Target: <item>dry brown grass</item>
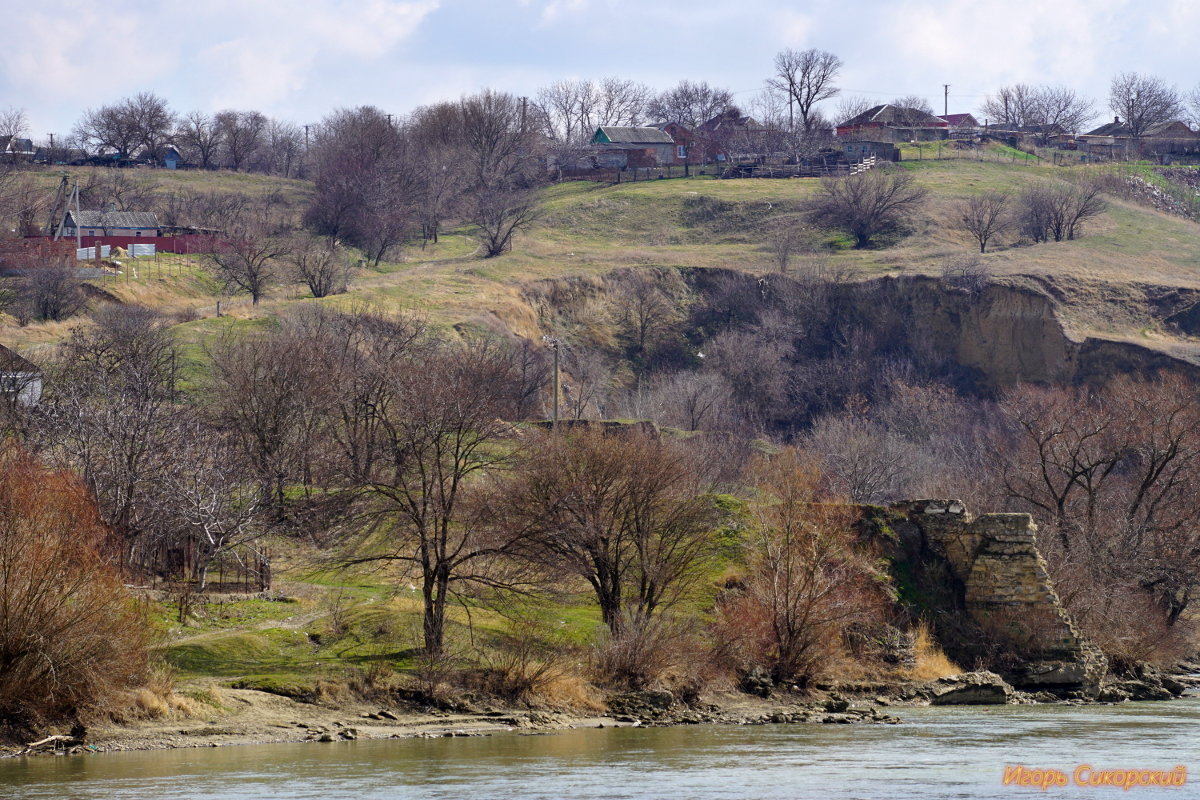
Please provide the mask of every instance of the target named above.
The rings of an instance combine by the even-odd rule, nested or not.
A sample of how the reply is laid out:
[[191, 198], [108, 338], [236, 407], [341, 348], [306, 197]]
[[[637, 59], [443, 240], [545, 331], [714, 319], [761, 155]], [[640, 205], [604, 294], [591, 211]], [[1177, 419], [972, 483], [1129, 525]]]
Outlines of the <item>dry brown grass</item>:
[[592, 712], [602, 712], [606, 709], [603, 693], [583, 677], [573, 673], [564, 672], [556, 675], [539, 688], [530, 698], [533, 703], [577, 711]]
[[916, 629], [914, 647], [915, 665], [907, 671], [907, 677], [914, 680], [931, 680], [961, 673], [962, 669], [947, 657], [931, 634], [927, 625], [921, 622]]

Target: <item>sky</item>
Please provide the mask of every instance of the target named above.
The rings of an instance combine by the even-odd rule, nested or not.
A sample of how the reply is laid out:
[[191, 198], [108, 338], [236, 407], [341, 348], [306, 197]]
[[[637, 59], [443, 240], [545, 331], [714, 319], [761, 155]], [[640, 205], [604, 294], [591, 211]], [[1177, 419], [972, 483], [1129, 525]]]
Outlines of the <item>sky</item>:
[[665, 88], [684, 78], [730, 88], [739, 102], [747, 104], [771, 73], [774, 54], [784, 49], [817, 48], [835, 53], [845, 62], [838, 83], [845, 93], [883, 102], [900, 96], [923, 95], [939, 113], [948, 82], [950, 113], [973, 112], [996, 87], [1021, 82], [1066, 85], [1097, 100], [1098, 119], [1110, 117], [1105, 98], [1112, 75], [1123, 70], [1155, 75], [1187, 91], [1200, 83], [1200, 2], [1189, 0], [795, 0], [201, 0], [59, 0], [47, 4], [0, 0], [7, 35], [0, 51], [0, 108], [25, 108], [34, 140], [67, 134], [84, 111], [148, 90], [165, 97], [177, 112], [252, 109], [300, 124], [315, 123], [335, 108], [369, 104], [400, 115], [421, 104], [455, 97], [486, 87], [532, 96], [538, 88], [560, 79], [618, 76]]

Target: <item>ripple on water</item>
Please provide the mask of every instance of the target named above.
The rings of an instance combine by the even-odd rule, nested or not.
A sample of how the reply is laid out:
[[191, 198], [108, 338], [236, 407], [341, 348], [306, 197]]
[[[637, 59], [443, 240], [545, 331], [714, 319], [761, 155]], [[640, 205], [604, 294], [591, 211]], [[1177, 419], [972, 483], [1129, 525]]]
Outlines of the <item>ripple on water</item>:
[[[1070, 770], [1083, 761], [1097, 765], [1169, 768], [1192, 757], [1200, 703], [1188, 701], [1103, 707], [1037, 706], [898, 710], [907, 723], [900, 726], [785, 725], [565, 731], [554, 735], [237, 747], [0, 762], [0, 798], [7, 800], [177, 800], [197, 798], [208, 800], [444, 800], [464, 798], [678, 800], [713, 797], [728, 800], [868, 799], [1012, 798], [1014, 789], [1000, 785], [1006, 763]], [[1036, 795], [1055, 799], [1096, 795], [1070, 787]], [[1163, 796], [1137, 790], [1119, 793], [1126, 800]]]

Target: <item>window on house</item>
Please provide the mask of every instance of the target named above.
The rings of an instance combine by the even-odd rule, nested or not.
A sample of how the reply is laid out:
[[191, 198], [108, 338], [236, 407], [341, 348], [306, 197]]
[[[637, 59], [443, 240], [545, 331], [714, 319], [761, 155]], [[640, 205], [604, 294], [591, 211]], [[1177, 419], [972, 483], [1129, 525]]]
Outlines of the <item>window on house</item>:
[[142, 232], [140, 231], [135, 231], [134, 235], [135, 237], [139, 237], [142, 236]]
[[677, 145], [677, 158], [687, 158], [687, 147], [683, 145]]

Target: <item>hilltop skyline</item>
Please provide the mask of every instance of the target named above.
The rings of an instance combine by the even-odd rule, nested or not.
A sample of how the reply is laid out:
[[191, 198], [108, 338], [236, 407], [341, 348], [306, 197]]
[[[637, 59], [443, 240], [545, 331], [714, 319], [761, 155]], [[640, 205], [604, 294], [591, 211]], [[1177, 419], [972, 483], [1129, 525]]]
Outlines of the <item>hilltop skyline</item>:
[[880, 102], [907, 95], [924, 96], [939, 113], [943, 110], [943, 84], [950, 83], [949, 112], [977, 111], [985, 96], [1003, 85], [1020, 82], [1064, 84], [1094, 99], [1099, 120], [1109, 116], [1105, 101], [1111, 75], [1125, 70], [1155, 75], [1187, 92], [1199, 81], [1188, 39], [1200, 24], [1200, 5], [1178, 0], [1142, 4], [1121, 0], [1067, 0], [1053, 5], [1022, 0], [986, 0], [956, 7], [918, 0], [788, 3], [775, 0], [744, 0], [739, 4], [686, 3], [679, 0], [398, 0], [312, 0], [300, 10], [282, 0], [258, 0], [249, 6], [229, 0], [209, 0], [200, 7], [176, 1], [117, 0], [103, 9], [73, 0], [37, 11], [3, 0], [13, 37], [0, 56], [0, 105], [26, 109], [34, 139], [67, 134], [83, 112], [143, 90], [165, 97], [176, 111], [253, 109], [301, 124], [313, 123], [337, 107], [370, 104], [401, 115], [422, 104], [456, 97], [486, 87], [528, 96], [557, 79], [619, 76], [664, 89], [682, 79], [703, 80], [733, 90], [736, 102], [747, 105], [771, 73], [773, 55], [782, 49], [815, 47], [836, 53], [846, 63], [838, 82], [843, 94]]

